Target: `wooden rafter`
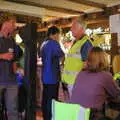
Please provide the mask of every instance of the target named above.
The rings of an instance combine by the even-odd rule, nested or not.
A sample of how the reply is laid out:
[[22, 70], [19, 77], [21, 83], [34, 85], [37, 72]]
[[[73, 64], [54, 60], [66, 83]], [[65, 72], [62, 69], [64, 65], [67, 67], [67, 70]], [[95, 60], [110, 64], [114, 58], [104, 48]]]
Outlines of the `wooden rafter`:
[[34, 2], [22, 0], [23, 1], [13, 0], [5, 0], [7, 1], [14, 2], [26, 5], [31, 5], [32, 6], [45, 8], [49, 10], [53, 10], [53, 11], [65, 13], [72, 14], [81, 14], [84, 12], [82, 11], [72, 10], [70, 9], [58, 7], [55, 7], [47, 5], [39, 4]]
[[93, 7], [104, 9], [106, 6], [105, 4], [95, 2], [87, 0], [66, 0], [69, 1], [81, 4], [87, 5]]

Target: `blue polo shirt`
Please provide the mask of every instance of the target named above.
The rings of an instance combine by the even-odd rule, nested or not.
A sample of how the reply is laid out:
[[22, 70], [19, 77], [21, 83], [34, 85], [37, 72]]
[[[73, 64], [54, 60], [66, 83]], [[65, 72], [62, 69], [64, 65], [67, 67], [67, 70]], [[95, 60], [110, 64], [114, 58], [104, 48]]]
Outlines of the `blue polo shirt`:
[[88, 40], [83, 44], [83, 45], [80, 52], [81, 53], [82, 61], [86, 61], [88, 58], [88, 54], [90, 50], [93, 46], [91, 42]]
[[42, 78], [43, 84], [57, 84], [60, 79], [60, 57], [63, 57], [64, 55], [64, 54], [59, 44], [56, 40], [49, 39], [49, 40], [44, 41], [42, 45], [41, 46], [41, 50], [42, 64], [43, 62], [42, 69]]

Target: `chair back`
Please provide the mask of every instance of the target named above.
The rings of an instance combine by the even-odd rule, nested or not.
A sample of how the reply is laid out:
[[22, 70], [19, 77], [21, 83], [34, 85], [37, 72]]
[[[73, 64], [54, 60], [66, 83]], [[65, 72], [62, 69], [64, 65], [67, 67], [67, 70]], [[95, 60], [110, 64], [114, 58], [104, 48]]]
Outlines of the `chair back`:
[[90, 110], [89, 108], [85, 108], [77, 104], [73, 104], [61, 102], [54, 100], [52, 100], [52, 120], [89, 120], [90, 114]]

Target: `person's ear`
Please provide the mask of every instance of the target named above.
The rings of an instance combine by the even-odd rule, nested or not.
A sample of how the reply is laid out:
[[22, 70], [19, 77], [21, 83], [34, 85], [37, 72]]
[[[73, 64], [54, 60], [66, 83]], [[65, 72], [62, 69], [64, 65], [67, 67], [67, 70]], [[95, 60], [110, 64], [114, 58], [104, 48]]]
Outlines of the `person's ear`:
[[72, 22], [72, 25], [77, 23], [77, 19], [75, 17]]

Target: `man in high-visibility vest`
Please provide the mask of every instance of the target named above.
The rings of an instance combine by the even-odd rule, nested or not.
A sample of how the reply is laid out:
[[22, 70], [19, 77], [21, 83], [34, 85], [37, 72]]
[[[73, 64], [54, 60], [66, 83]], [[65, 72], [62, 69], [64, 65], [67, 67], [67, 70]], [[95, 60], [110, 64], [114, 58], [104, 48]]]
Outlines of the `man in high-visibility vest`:
[[80, 72], [85, 64], [86, 59], [87, 61], [87, 56], [89, 51], [92, 47], [93, 46], [91, 41], [89, 37], [85, 35], [86, 24], [85, 24], [79, 19], [74, 19], [72, 25], [71, 29], [72, 33], [72, 34], [75, 38], [75, 41], [72, 46], [68, 53], [66, 58], [65, 61], [64, 67], [62, 75], [62, 81], [67, 84], [68, 88], [69, 96], [71, 96], [73, 86], [75, 82], [75, 79], [78, 73], [79, 72]]

